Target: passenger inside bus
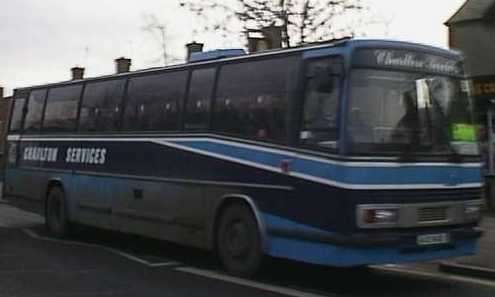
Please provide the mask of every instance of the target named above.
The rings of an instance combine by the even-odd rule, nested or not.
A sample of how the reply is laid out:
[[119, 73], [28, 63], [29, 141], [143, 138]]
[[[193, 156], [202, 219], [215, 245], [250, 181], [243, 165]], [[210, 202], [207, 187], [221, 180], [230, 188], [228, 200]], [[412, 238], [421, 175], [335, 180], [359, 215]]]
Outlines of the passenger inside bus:
[[410, 92], [404, 92], [400, 101], [402, 104], [405, 111], [403, 115], [396, 125], [391, 133], [390, 139], [392, 143], [414, 143], [418, 142], [419, 130], [418, 132], [419, 123], [418, 110], [416, 100], [411, 94]]

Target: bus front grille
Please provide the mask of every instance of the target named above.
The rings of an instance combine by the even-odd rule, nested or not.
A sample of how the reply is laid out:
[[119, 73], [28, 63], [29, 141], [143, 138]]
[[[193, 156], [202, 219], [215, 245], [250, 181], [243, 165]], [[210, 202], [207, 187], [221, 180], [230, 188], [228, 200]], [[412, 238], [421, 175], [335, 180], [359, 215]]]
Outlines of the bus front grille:
[[447, 207], [443, 206], [441, 207], [429, 207], [419, 208], [417, 211], [417, 219], [418, 223], [424, 223], [443, 222], [448, 220], [448, 211]]

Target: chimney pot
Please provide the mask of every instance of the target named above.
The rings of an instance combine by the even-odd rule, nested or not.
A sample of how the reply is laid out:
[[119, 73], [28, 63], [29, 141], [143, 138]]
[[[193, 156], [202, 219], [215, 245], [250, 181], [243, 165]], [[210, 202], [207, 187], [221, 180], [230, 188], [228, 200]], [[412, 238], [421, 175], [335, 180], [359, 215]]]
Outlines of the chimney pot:
[[125, 73], [130, 71], [131, 61], [131, 59], [123, 57], [121, 57], [116, 59], [115, 60], [116, 68], [116, 72], [117, 74], [121, 73]]
[[203, 51], [204, 44], [202, 43], [198, 43], [194, 41], [193, 42], [186, 44], [187, 52], [187, 61], [189, 61], [192, 53], [201, 52]]
[[84, 78], [84, 74], [85, 68], [77, 66], [72, 68], [71, 67], [72, 79], [73, 80], [79, 80]]
[[265, 50], [269, 49], [269, 46], [266, 38], [262, 37], [248, 37], [248, 50], [250, 53], [254, 53]]

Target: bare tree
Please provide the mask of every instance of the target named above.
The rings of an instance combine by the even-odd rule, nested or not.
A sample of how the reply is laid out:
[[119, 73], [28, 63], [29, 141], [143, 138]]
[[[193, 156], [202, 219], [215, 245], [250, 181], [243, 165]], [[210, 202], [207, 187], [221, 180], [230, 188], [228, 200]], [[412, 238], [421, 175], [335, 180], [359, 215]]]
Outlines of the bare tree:
[[142, 28], [143, 31], [147, 32], [153, 36], [157, 42], [160, 48], [161, 52], [159, 60], [166, 66], [169, 62], [169, 55], [167, 50], [168, 46], [167, 35], [167, 28], [165, 24], [159, 20], [155, 14], [147, 14], [143, 15], [144, 25]]
[[282, 30], [282, 45], [288, 47], [308, 42], [313, 42], [354, 35], [361, 30], [357, 25], [362, 25], [363, 19], [368, 8], [363, 5], [361, 0], [232, 0], [228, 2], [220, 0], [205, 0], [201, 1], [187, 0], [180, 3], [180, 6], [187, 9], [195, 15], [203, 24], [202, 30], [209, 32], [214, 31], [220, 33], [224, 36], [231, 36], [236, 33], [243, 38], [247, 32], [276, 26]]

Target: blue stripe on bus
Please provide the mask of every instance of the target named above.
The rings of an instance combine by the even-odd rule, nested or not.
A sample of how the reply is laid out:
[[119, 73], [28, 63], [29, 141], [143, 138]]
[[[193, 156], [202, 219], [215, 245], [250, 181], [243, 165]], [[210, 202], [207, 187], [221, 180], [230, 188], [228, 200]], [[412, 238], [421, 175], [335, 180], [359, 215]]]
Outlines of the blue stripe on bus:
[[428, 261], [471, 255], [476, 252], [476, 240], [465, 240], [457, 242], [454, 248], [444, 249], [430, 249], [426, 251], [403, 253], [397, 248], [372, 248], [362, 249], [339, 246], [323, 243], [291, 239], [279, 237], [269, 236], [268, 239], [269, 255], [275, 257], [290, 259], [314, 264], [344, 267], [379, 264], [389, 264], [413, 262]]
[[481, 182], [481, 172], [479, 168], [471, 168], [452, 166], [422, 166], [378, 167], [354, 167], [324, 164], [308, 160], [304, 160], [298, 159], [294, 170], [300, 172], [307, 174], [350, 184], [424, 184], [452, 184], [452, 175], [453, 173], [456, 181], [464, 183], [477, 183]]
[[479, 167], [467, 167], [451, 165], [439, 166], [418, 166], [410, 165], [383, 167], [347, 166], [343, 164], [334, 164], [301, 158], [294, 154], [284, 154], [271, 151], [265, 151], [204, 140], [193, 141], [189, 140], [185, 141], [175, 140], [175, 144], [209, 153], [221, 155], [227, 157], [249, 162], [262, 166], [267, 166], [278, 168], [283, 160], [292, 160], [290, 167], [291, 173], [298, 173], [318, 178], [347, 184], [368, 185], [410, 185], [433, 184], [448, 185], [477, 183], [481, 183], [482, 179], [481, 171]]
[[[476, 240], [465, 240], [456, 242], [454, 248], [423, 251], [419, 252], [401, 253], [398, 247], [356, 248], [289, 238], [271, 235], [267, 235], [267, 253], [272, 256], [323, 265], [339, 266], [343, 267], [360, 265], [398, 263], [425, 261], [470, 255], [474, 254], [476, 247]], [[288, 230], [300, 232], [314, 232], [332, 234], [331, 232], [315, 228], [270, 214], [264, 213], [262, 215], [266, 229]]]
[[329, 234], [334, 234], [334, 232], [331, 232], [317, 228], [316, 228], [303, 224], [287, 219], [274, 215], [266, 213], [262, 213], [263, 222], [266, 228], [269, 229], [281, 230], [297, 232], [298, 233], [302, 233], [306, 232], [311, 233]]

